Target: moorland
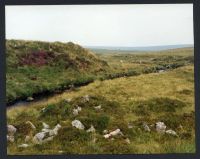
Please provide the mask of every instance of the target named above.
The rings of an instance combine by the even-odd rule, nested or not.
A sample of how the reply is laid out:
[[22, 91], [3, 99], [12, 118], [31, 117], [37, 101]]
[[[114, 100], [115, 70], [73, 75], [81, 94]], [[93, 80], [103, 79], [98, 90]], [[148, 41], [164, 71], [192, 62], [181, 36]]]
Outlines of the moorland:
[[[6, 43], [6, 101], [8, 106], [7, 111], [7, 124], [16, 127], [16, 132], [11, 135], [13, 140], [8, 139], [7, 154], [123, 154], [133, 154], [140, 153], [144, 154], [159, 153], [195, 153], [194, 82], [194, 57], [193, 48], [186, 48], [172, 49], [161, 51], [145, 51], [97, 50], [87, 49], [77, 44], [70, 42], [66, 43], [56, 42], [52, 43], [48, 42], [17, 40], [7, 40]], [[38, 133], [44, 134], [41, 140], [36, 139]], [[21, 104], [15, 105], [17, 101], [26, 101]], [[50, 130], [55, 130], [54, 135], [50, 135]], [[75, 125], [72, 123], [76, 121]]]

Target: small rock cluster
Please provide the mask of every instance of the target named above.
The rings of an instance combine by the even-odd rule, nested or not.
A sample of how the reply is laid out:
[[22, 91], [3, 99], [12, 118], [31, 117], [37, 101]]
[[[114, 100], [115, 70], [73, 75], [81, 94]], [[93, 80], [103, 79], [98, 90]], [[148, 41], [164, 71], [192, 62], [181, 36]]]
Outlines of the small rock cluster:
[[78, 106], [77, 107], [76, 109], [73, 109], [73, 115], [76, 116], [80, 113], [78, 112], [81, 112], [82, 108]]
[[[49, 141], [53, 140], [53, 138], [57, 135], [59, 130], [62, 127], [60, 126], [62, 125], [58, 124], [52, 129], [50, 129], [49, 125], [43, 122], [42, 125], [43, 123], [43, 130], [42, 128], [41, 132], [35, 134], [33, 138], [30, 136], [29, 135], [25, 136], [25, 140], [24, 140], [26, 143], [24, 143], [18, 146], [18, 148], [26, 148], [30, 146], [29, 144], [28, 146], [27, 142], [32, 141], [33, 144], [40, 144], [45, 143]], [[17, 129], [12, 125], [7, 125], [8, 134], [7, 137], [7, 141], [13, 143], [15, 140], [14, 136], [17, 131]], [[37, 129], [36, 128], [34, 124], [32, 122], [28, 121], [27, 120], [26, 124], [30, 125], [33, 130]]]
[[59, 130], [61, 127], [61, 126], [62, 125], [58, 124], [52, 129], [49, 128], [49, 124], [48, 126], [47, 124], [43, 122], [43, 127], [42, 131], [36, 134], [33, 138], [33, 140], [32, 138], [33, 143], [38, 144], [46, 143], [47, 142], [53, 140], [53, 138], [57, 135]]
[[[168, 130], [166, 130], [167, 127], [164, 122], [158, 122], [155, 124], [155, 128], [156, 132], [163, 134], [166, 133], [164, 134], [168, 134], [174, 136], [178, 136], [176, 132], [175, 131], [170, 129]], [[152, 131], [151, 130], [147, 123], [144, 122], [143, 125], [142, 124], [144, 130], [148, 132]]]
[[15, 137], [14, 136], [17, 130], [13, 125], [7, 125], [7, 133], [8, 133], [7, 137], [7, 141], [12, 142], [16, 141], [15, 140]]
[[83, 102], [89, 102], [90, 98], [90, 96], [89, 95], [85, 95], [84, 97], [83, 95]]

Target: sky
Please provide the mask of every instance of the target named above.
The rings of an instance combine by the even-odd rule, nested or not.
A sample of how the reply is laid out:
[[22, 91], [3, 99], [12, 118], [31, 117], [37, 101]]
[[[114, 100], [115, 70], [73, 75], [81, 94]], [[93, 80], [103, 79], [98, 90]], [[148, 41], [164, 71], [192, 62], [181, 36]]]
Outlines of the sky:
[[149, 46], [166, 45], [189, 44], [193, 44], [193, 4], [140, 4], [136, 5], [132, 4], [133, 5], [74, 5], [30, 6], [6, 6], [6, 39], [22, 39], [26, 40], [55, 41], [68, 42], [70, 41], [85, 46], [122, 46], [126, 47]]

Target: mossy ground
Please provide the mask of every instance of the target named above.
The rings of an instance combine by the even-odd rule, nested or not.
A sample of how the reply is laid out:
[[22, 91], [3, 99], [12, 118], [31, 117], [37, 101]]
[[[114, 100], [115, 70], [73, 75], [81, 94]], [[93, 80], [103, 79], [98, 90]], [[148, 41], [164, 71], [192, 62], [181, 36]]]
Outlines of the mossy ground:
[[[166, 153], [195, 153], [195, 137], [194, 102], [194, 70], [193, 65], [189, 65], [161, 73], [144, 74], [133, 77], [123, 77], [115, 79], [102, 81], [98, 80], [86, 86], [78, 88], [73, 91], [54, 96], [46, 101], [35, 102], [32, 106], [26, 107], [25, 106], [7, 109], [7, 122], [16, 126], [19, 130], [16, 143], [8, 144], [8, 154], [87, 154], [139, 154]], [[23, 128], [24, 123], [29, 120], [35, 124], [37, 128], [36, 132], [40, 131], [42, 127], [42, 122], [46, 122], [52, 127], [59, 123], [62, 127], [55, 139], [48, 143], [41, 145], [34, 145], [28, 148], [24, 149], [17, 148], [18, 145], [24, 142], [24, 135], [28, 133], [28, 128]], [[178, 137], [171, 136], [166, 134], [158, 134], [152, 126], [152, 132], [147, 132], [143, 130], [142, 123], [145, 122], [149, 125], [152, 125], [161, 120], [167, 125], [167, 129], [172, 129], [177, 132]], [[92, 123], [96, 129], [96, 133], [88, 133], [84, 130], [79, 130], [71, 126], [71, 121], [78, 118], [88, 129]], [[125, 137], [116, 136], [114, 140], [108, 140], [103, 138], [102, 130], [106, 129], [111, 131], [120, 128]], [[78, 105], [83, 108], [78, 116], [74, 117], [71, 110]], [[82, 97], [86, 95], [92, 96], [88, 102], [83, 102]], [[98, 105], [101, 105], [103, 110], [97, 111], [93, 108]], [[126, 138], [130, 138], [130, 145], [125, 142]], [[69, 98], [73, 100], [70, 103], [65, 101]], [[128, 124], [134, 125], [130, 130]], [[44, 112], [42, 112], [42, 108], [46, 108]]]

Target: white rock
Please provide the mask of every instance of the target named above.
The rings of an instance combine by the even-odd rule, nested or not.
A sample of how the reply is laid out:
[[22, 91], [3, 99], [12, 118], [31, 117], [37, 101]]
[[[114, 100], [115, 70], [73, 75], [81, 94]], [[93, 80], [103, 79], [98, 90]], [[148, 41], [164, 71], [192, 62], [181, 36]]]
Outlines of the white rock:
[[41, 143], [45, 143], [53, 140], [54, 136], [50, 136], [52, 137], [49, 137], [41, 141]]
[[170, 129], [171, 130], [168, 130], [164, 133], [169, 134], [173, 136], [178, 136], [176, 132]]
[[123, 134], [120, 129], [116, 129], [116, 130], [111, 132], [108, 134], [104, 135], [104, 138], [110, 138], [111, 136], [122, 135], [123, 137]]
[[99, 106], [93, 107], [97, 110], [102, 110], [100, 109], [102, 108], [100, 104]]
[[146, 123], [143, 123], [143, 126], [144, 130], [150, 132], [151, 131], [149, 127]]
[[116, 139], [112, 138], [111, 137], [111, 141], [114, 141]]
[[55, 136], [56, 134], [57, 136], [59, 129], [60, 131], [61, 125], [60, 124], [57, 124], [53, 130]]
[[62, 125], [58, 124], [54, 127], [55, 128], [49, 131], [49, 136], [53, 136], [57, 135], [59, 130], [60, 130], [61, 126]]
[[42, 131], [43, 132], [47, 133], [51, 131], [51, 129], [47, 129], [43, 128]]
[[125, 141], [128, 145], [129, 144], [131, 143], [129, 138], [126, 138]]
[[93, 125], [91, 125], [91, 127], [86, 131], [89, 132], [95, 132], [96, 131]]
[[83, 95], [84, 102], [89, 102], [90, 99], [88, 98], [90, 98], [89, 95], [85, 95], [84, 97]]
[[116, 129], [115, 131], [110, 132], [110, 135], [113, 136], [119, 135], [123, 135], [120, 129]]
[[27, 135], [25, 138], [25, 142], [29, 142], [31, 139], [31, 137]]
[[42, 132], [38, 133], [34, 136], [32, 141], [34, 142], [32, 143], [38, 144], [42, 143], [42, 141], [46, 135], [46, 133], [45, 132]]
[[49, 125], [43, 122], [42, 125], [43, 123], [43, 128], [45, 129], [49, 129]]
[[11, 136], [7, 135], [7, 141], [13, 143], [15, 140], [14, 136]]
[[46, 107], [42, 108], [42, 112], [44, 112], [46, 108], [44, 108]]
[[166, 127], [166, 125], [162, 122], [157, 122], [156, 125], [156, 131], [160, 133], [165, 133]]
[[22, 148], [26, 148], [30, 146], [27, 144], [22, 144], [17, 147]]
[[27, 100], [29, 102], [33, 101], [35, 99], [32, 97], [28, 97]]
[[7, 131], [9, 136], [13, 136], [16, 132], [18, 130], [12, 125], [7, 125]]
[[103, 138], [108, 139], [111, 135], [110, 134], [107, 134], [103, 136], [105, 137]]
[[69, 103], [70, 101], [71, 103], [71, 99], [69, 98], [65, 99], [65, 101]]
[[103, 134], [107, 134], [108, 132], [108, 130], [103, 130]]
[[79, 113], [82, 109], [82, 108], [78, 106], [77, 109]]
[[77, 128], [78, 129], [83, 129], [81, 130], [85, 129], [85, 126], [78, 120], [73, 120], [72, 122], [72, 126]]
[[28, 121], [25, 123], [30, 125], [32, 129], [36, 129], [35, 125], [32, 123], [32, 122]]
[[79, 112], [77, 109], [73, 109], [73, 115], [76, 116], [80, 113]]

